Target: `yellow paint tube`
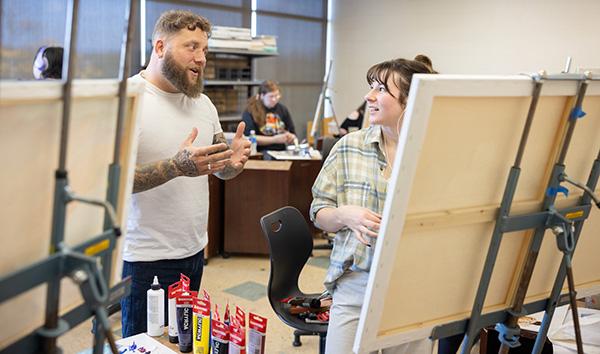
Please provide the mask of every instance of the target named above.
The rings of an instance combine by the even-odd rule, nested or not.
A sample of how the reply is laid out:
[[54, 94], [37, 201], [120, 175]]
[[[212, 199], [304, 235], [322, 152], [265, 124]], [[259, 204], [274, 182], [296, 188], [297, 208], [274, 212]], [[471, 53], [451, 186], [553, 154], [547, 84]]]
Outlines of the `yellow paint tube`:
[[193, 308], [193, 354], [210, 354], [210, 302], [207, 300], [195, 298]]

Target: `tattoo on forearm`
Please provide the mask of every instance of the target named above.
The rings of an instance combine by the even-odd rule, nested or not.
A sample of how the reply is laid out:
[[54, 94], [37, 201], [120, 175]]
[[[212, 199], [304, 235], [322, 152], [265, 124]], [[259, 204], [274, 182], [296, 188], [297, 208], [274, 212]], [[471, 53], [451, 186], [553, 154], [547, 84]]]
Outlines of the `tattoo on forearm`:
[[187, 150], [183, 149], [177, 153], [173, 159], [174, 164], [181, 173], [181, 174], [185, 176], [192, 177], [198, 176], [198, 172], [197, 168], [195, 164], [191, 159], [191, 152]]
[[193, 177], [199, 175], [196, 166], [190, 158], [191, 154], [188, 150], [182, 150], [177, 153], [174, 158], [151, 163], [136, 167], [134, 179], [133, 193], [139, 193], [159, 186], [178, 176], [186, 176]]

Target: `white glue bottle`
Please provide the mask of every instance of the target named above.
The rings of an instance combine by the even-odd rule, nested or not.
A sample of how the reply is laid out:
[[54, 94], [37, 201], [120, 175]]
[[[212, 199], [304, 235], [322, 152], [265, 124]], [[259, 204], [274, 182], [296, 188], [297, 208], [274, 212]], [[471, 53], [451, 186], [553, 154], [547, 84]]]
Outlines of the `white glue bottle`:
[[147, 334], [155, 337], [164, 335], [164, 291], [159, 284], [157, 276], [155, 276], [150, 288], [147, 292]]

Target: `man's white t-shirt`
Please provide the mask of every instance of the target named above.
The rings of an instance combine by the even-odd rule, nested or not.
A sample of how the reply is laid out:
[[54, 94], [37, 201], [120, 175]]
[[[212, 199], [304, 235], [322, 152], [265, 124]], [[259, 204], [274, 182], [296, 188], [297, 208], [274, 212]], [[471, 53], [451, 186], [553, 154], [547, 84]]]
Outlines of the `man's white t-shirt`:
[[[185, 258], [194, 255], [204, 248], [208, 242], [207, 231], [209, 199], [208, 176], [197, 177], [177, 177], [157, 187], [135, 194], [131, 197], [123, 255], [123, 259], [130, 262]], [[190, 98], [182, 93], [168, 93], [151, 84], [139, 74], [129, 79], [134, 82], [145, 82], [144, 96], [141, 102], [138, 126], [138, 138], [137, 165], [149, 163], [173, 157], [178, 151], [182, 142], [186, 139], [195, 126], [199, 133], [193, 144], [195, 146], [206, 146], [212, 144], [214, 135], [222, 131], [218, 118], [217, 110], [208, 97], [203, 94], [197, 98]]]

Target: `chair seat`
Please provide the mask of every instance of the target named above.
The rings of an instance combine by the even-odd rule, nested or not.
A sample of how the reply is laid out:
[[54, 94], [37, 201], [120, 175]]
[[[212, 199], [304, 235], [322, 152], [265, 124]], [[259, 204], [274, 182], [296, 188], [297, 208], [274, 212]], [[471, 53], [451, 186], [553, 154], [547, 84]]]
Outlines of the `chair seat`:
[[[289, 313], [290, 305], [277, 301], [273, 300], [271, 303], [272, 308], [279, 318], [287, 325], [296, 329], [317, 333], [326, 333], [327, 331], [328, 324], [306, 323], [304, 319], [302, 319], [295, 315]], [[313, 294], [309, 294], [299, 293], [292, 296], [314, 298], [318, 297], [320, 293]]]

